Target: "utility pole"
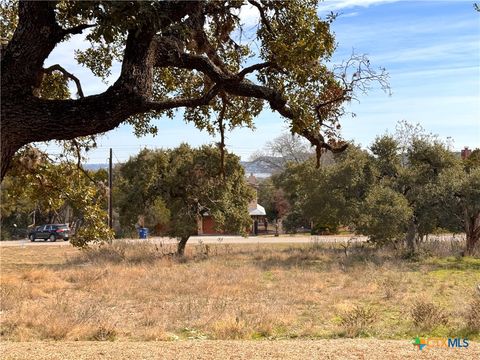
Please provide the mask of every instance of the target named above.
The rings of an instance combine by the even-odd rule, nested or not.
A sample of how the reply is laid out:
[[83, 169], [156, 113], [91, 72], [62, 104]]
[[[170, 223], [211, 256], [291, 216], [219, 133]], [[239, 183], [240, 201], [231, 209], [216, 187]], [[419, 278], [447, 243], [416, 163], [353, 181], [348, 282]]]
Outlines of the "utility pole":
[[112, 182], [113, 177], [112, 172], [112, 148], [110, 148], [109, 159], [109, 177], [108, 181], [109, 185], [108, 200], [108, 225], [111, 230], [113, 227], [113, 211], [112, 190]]

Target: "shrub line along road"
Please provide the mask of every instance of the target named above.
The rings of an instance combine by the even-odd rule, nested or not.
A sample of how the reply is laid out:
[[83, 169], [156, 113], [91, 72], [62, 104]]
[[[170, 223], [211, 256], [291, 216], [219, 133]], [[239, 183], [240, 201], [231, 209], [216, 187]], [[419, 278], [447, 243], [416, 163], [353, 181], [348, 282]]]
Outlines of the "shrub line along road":
[[[344, 243], [351, 239], [352, 242], [362, 242], [368, 239], [364, 236], [340, 235], [319, 236], [301, 235], [292, 236], [290, 235], [283, 235], [278, 237], [272, 236], [253, 236], [249, 237], [233, 236], [222, 236], [191, 236], [187, 245], [210, 244], [269, 244], [308, 243], [313, 243], [317, 242], [328, 243], [335, 243], [337, 242]], [[65, 246], [71, 244], [67, 241], [59, 240], [55, 242], [45, 241], [39, 239], [34, 242], [24, 238], [24, 240], [4, 241], [0, 241], [0, 247], [17, 246], [53, 246], [51, 245]], [[163, 244], [177, 244], [176, 238], [160, 237], [151, 237], [147, 240], [135, 239], [123, 239], [123, 240], [135, 242], [143, 242], [147, 241], [152, 243]]]

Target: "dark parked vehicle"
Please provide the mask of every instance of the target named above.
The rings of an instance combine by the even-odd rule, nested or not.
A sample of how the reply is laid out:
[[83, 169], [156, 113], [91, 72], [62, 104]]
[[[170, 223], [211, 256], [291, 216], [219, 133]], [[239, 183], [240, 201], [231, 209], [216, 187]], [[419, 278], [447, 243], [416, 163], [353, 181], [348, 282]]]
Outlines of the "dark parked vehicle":
[[32, 242], [38, 239], [42, 239], [45, 241], [49, 240], [54, 242], [58, 239], [63, 239], [64, 241], [68, 241], [70, 232], [69, 226], [66, 224], [48, 224], [46, 225], [38, 226], [29, 232], [29, 238]]

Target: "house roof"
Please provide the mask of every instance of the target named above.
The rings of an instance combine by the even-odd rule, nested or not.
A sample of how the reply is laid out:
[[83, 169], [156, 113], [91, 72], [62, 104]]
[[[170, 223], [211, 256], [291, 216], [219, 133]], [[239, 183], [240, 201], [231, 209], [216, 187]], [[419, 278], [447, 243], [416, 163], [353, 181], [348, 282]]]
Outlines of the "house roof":
[[249, 215], [252, 216], [265, 216], [266, 214], [265, 208], [262, 206], [258, 204], [255, 206], [257, 207], [249, 208]]

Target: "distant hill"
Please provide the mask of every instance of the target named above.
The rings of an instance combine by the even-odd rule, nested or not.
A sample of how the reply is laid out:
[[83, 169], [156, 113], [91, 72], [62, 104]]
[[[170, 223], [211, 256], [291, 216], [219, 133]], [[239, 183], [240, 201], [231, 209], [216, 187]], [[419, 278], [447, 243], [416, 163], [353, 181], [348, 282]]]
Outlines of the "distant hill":
[[283, 159], [279, 157], [272, 157], [264, 156], [251, 161], [240, 161], [241, 165], [244, 167], [246, 175], [252, 174], [258, 178], [263, 178], [270, 177], [273, 173], [278, 172], [281, 168], [283, 161]]

